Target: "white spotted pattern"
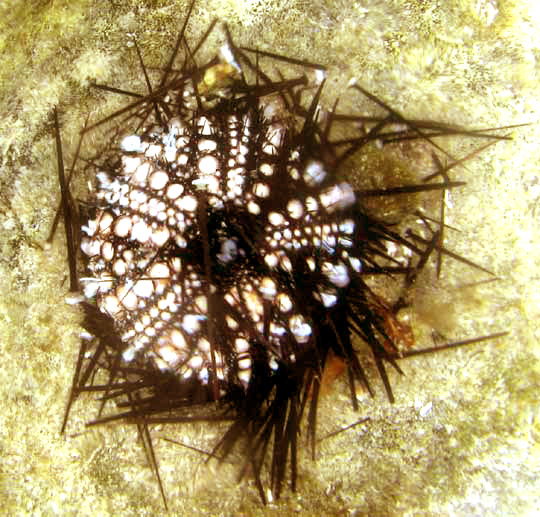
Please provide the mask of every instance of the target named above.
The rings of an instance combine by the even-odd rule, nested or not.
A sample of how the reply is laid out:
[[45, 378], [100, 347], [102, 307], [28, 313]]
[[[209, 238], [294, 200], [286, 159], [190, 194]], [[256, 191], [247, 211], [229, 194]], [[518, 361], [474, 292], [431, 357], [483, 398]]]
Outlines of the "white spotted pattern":
[[[264, 104], [232, 110], [230, 114], [209, 112], [190, 121], [175, 118], [168, 121], [168, 132], [151, 131], [125, 137], [120, 143], [121, 163], [114, 175], [99, 171], [96, 198], [101, 207], [83, 228], [82, 250], [88, 260], [88, 270], [93, 278], [86, 284], [85, 295], [96, 298], [99, 309], [111, 317], [125, 345], [122, 357], [126, 363], [142, 357], [161, 371], [172, 371], [181, 379], [195, 379], [207, 385], [210, 378], [248, 388], [252, 373], [254, 341], [267, 343], [268, 364], [273, 370], [278, 362], [294, 363], [298, 356], [314, 345], [313, 325], [294, 291], [294, 277], [300, 270], [316, 279], [310, 297], [326, 311], [339, 302], [340, 291], [347, 288], [354, 273], [361, 270], [360, 260], [350, 253], [355, 244], [355, 222], [348, 212], [355, 202], [354, 190], [346, 183], [333, 183], [328, 168], [321, 160], [302, 156], [302, 150], [286, 148], [288, 128], [278, 121], [263, 120]], [[207, 252], [211, 258], [211, 277], [204, 263]]]

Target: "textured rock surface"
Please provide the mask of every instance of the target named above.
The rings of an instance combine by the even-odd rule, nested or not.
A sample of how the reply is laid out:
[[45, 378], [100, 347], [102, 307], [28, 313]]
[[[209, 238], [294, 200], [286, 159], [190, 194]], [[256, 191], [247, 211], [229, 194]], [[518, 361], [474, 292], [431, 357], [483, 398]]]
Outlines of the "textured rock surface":
[[[345, 383], [337, 383], [322, 404], [319, 425], [321, 435], [368, 415], [372, 422], [321, 443], [316, 464], [306, 456], [301, 465], [298, 494], [285, 493], [279, 503], [262, 509], [254, 488], [234, 484], [238, 465], [202, 465], [202, 456], [156, 439], [156, 447], [172, 510], [179, 514], [245, 514], [410, 515], [528, 514], [538, 510], [539, 419], [537, 406], [540, 302], [537, 292], [539, 235], [535, 226], [540, 198], [538, 127], [534, 125], [514, 131], [515, 140], [490, 148], [459, 173], [468, 186], [453, 194], [448, 223], [463, 231], [449, 234], [448, 246], [496, 272], [501, 281], [472, 287], [468, 285], [485, 278], [448, 260], [439, 285], [427, 274], [418, 289], [415, 322], [419, 345], [428, 342], [431, 325], [455, 339], [509, 328], [508, 338], [488, 346], [404, 361], [405, 377], [393, 378], [397, 402], [390, 407], [380, 386], [375, 399], [364, 398], [359, 415], [350, 410]], [[63, 239], [58, 237], [49, 250], [43, 248], [59, 198], [49, 112], [58, 103], [67, 151], [73, 151], [87, 112], [94, 119], [111, 111], [123, 99], [86, 89], [90, 80], [144, 91], [129, 34], [136, 35], [148, 66], [163, 64], [183, 20], [187, 2], [88, 2], [26, 5], [16, 1], [1, 8], [0, 46], [6, 59], [0, 74], [0, 225], [2, 299], [0, 309], [1, 398], [0, 443], [3, 458], [0, 493], [8, 514], [161, 514], [163, 506], [133, 429], [120, 427], [84, 430], [85, 410], [80, 403], [65, 437], [58, 433], [76, 356], [79, 313], [64, 303], [67, 283]], [[215, 16], [228, 22], [234, 38], [240, 43], [323, 63], [330, 69], [324, 101], [329, 106], [351, 77], [411, 118], [432, 118], [473, 127], [488, 127], [538, 120], [540, 85], [538, 64], [540, 13], [527, 2], [504, 2], [504, 8], [495, 1], [411, 2], [229, 2], [213, 0], [196, 6], [188, 35], [196, 40]], [[176, 438], [208, 450], [223, 430], [203, 425], [182, 429]], [[352, 107], [353, 97], [343, 96], [342, 111]], [[221, 32], [212, 37], [217, 49]]]

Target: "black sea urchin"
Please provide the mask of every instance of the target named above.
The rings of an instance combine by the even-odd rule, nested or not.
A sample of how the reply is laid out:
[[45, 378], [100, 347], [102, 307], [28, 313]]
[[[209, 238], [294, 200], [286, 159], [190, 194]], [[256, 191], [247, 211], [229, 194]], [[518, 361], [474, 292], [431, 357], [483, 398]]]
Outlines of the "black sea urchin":
[[[318, 103], [324, 82], [318, 66], [288, 58], [237, 47], [228, 34], [219, 56], [202, 66], [194, 61], [205, 38], [185, 57], [179, 70], [172, 70], [180, 47], [186, 46], [183, 32], [157, 87], [102, 122], [117, 122], [110, 141], [94, 159], [85, 161], [85, 171], [97, 180], [95, 190], [85, 205], [82, 226], [74, 215], [60, 166], [63, 204], [73, 289], [77, 289], [75, 250], [80, 244], [85, 264], [84, 288], [87, 337], [82, 343], [65, 419], [73, 402], [84, 391], [101, 392], [103, 403], [94, 425], [114, 420], [135, 423], [159, 479], [148, 424], [223, 419], [233, 422], [213, 453], [223, 458], [240, 443], [261, 496], [265, 500], [261, 473], [268, 457], [271, 493], [278, 498], [289, 465], [292, 490], [296, 484], [297, 438], [306, 412], [308, 433], [314, 445], [317, 408], [322, 373], [328, 360], [337, 356], [346, 366], [355, 407], [357, 381], [372, 392], [352, 342], [357, 339], [368, 345], [390, 400], [394, 398], [385, 369], [388, 364], [400, 371], [397, 359], [417, 353], [399, 344], [412, 345], [409, 327], [397, 321], [397, 312], [407, 304], [406, 292], [433, 252], [455, 256], [443, 247], [444, 212], [426, 228], [436, 228], [427, 239], [398, 225], [394, 228], [368, 215], [363, 204], [368, 197], [448, 189], [459, 185], [446, 174], [453, 165], [441, 167], [424, 183], [383, 190], [358, 190], [339, 176], [343, 162], [371, 144], [422, 138], [431, 144], [434, 136], [467, 132], [441, 124], [407, 120], [359, 87], [353, 87], [386, 109], [386, 117], [372, 118], [337, 114], [334, 109], [322, 117]], [[291, 79], [272, 80], [259, 65], [260, 56], [301, 66], [302, 74]], [[376, 293], [366, 281], [374, 275], [386, 275], [403, 280], [393, 300]], [[338, 141], [331, 138], [335, 125], [344, 125], [352, 136]], [[395, 258], [388, 250], [389, 246], [406, 250], [405, 257]], [[435, 348], [445, 348], [493, 337], [489, 336]]]

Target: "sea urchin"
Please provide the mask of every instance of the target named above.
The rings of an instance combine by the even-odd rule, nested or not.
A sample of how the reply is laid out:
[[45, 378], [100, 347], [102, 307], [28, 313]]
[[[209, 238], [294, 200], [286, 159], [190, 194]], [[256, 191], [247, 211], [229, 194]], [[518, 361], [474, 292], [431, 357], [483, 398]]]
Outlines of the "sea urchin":
[[[355, 350], [355, 339], [368, 345], [390, 400], [394, 399], [385, 367], [389, 364], [399, 372], [398, 358], [487, 339], [493, 335], [419, 351], [410, 350], [412, 339], [409, 326], [398, 321], [397, 312], [407, 304], [407, 290], [433, 253], [468, 262], [443, 247], [444, 210], [437, 220], [424, 219], [425, 227], [433, 230], [427, 239], [371, 217], [364, 208], [365, 199], [427, 191], [445, 191], [462, 183], [450, 181], [448, 172], [458, 161], [443, 167], [434, 154], [439, 170], [422, 183], [388, 189], [358, 190], [342, 177], [341, 169], [347, 159], [373, 144], [422, 138], [440, 152], [434, 136], [457, 134], [501, 138], [435, 123], [407, 120], [358, 86], [352, 87], [386, 109], [385, 117], [369, 117], [320, 111], [319, 100], [324, 83], [321, 66], [236, 46], [228, 33], [219, 56], [200, 66], [195, 57], [213, 26], [191, 52], [182, 33], [155, 90], [148, 81], [149, 92], [106, 119], [84, 129], [83, 134], [104, 123], [116, 123], [111, 138], [96, 158], [84, 160], [84, 171], [97, 181], [87, 203], [75, 207], [66, 185], [59, 146], [60, 177], [73, 291], [83, 284], [86, 335], [82, 342], [63, 427], [72, 404], [82, 392], [101, 392], [101, 409], [93, 424], [117, 421], [135, 423], [159, 480], [149, 424], [231, 419], [232, 423], [212, 454], [222, 458], [240, 444], [261, 496], [264, 501], [262, 473], [268, 457], [271, 494], [278, 498], [289, 466], [292, 490], [296, 484], [297, 440], [303, 416], [307, 414], [307, 431], [314, 446], [318, 398], [323, 370], [330, 359], [339, 357], [348, 372], [352, 403], [356, 406], [356, 382], [372, 391]], [[287, 62], [303, 69], [297, 78], [272, 80], [258, 64], [263, 57], [276, 64]], [[393, 301], [375, 292], [368, 282], [375, 274], [402, 280]], [[352, 136], [344, 140], [331, 139], [335, 126], [344, 125]], [[75, 249], [83, 252], [85, 277], [79, 279]], [[187, 51], [179, 69], [172, 69], [182, 45]], [[388, 246], [407, 251], [402, 258], [393, 257]]]

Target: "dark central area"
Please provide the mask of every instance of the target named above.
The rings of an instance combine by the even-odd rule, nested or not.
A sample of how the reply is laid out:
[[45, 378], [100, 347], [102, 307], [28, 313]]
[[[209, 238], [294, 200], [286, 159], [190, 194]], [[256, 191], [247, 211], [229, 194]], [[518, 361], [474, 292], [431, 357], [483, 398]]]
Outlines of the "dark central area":
[[187, 246], [181, 249], [174, 243], [167, 253], [173, 256], [181, 256], [183, 260], [204, 275], [205, 271], [204, 257], [207, 244], [209, 248], [211, 268], [211, 282], [218, 287], [225, 287], [234, 283], [241, 276], [248, 272], [257, 272], [262, 273], [267, 271], [267, 267], [261, 256], [261, 236], [263, 232], [257, 217], [243, 209], [235, 207], [234, 209], [210, 209], [206, 211], [206, 236], [208, 240], [206, 244], [203, 237], [200, 221], [186, 229], [185, 235]]

